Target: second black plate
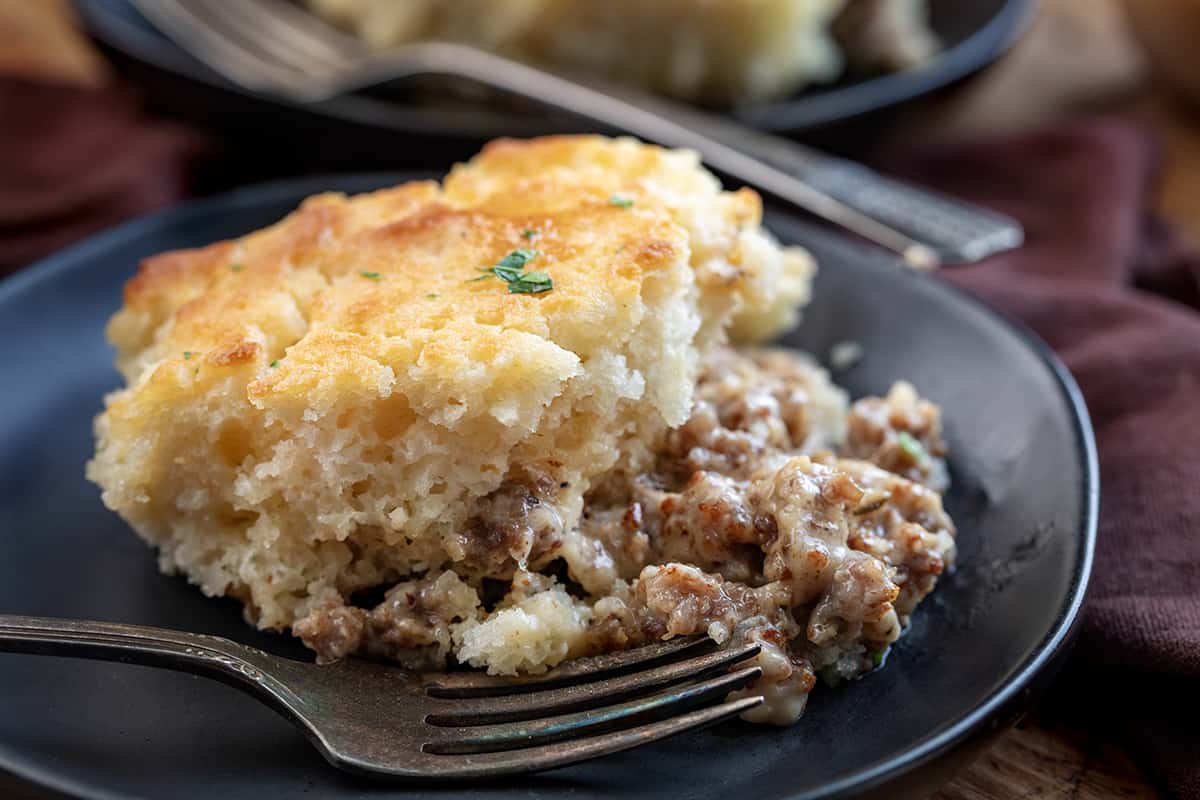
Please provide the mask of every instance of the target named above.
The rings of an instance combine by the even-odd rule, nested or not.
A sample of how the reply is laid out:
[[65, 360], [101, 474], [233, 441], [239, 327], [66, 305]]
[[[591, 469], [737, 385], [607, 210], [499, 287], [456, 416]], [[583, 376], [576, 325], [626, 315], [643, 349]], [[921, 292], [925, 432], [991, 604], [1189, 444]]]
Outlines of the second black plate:
[[[524, 113], [481, 106], [450, 105], [443, 103], [401, 104], [378, 103], [358, 97], [342, 97], [306, 107], [237, 88], [173, 44], [145, 20], [128, 0], [76, 0], [76, 5], [88, 29], [161, 106], [201, 123], [253, 132], [288, 130], [293, 138], [306, 132], [339, 134], [341, 148], [360, 151], [376, 166], [396, 164], [397, 134], [438, 140], [450, 150], [454, 139], [472, 143], [500, 136], [527, 136], [584, 129], [569, 119], [555, 119], [533, 110]], [[813, 87], [781, 101], [739, 107], [730, 112], [741, 121], [764, 130], [793, 134], [810, 132], [871, 112], [895, 106], [951, 84], [990, 64], [1016, 39], [1030, 15], [1031, 0], [930, 0], [931, 25], [945, 47], [935, 58], [917, 68], [885, 75], [848, 77], [831, 85]]]

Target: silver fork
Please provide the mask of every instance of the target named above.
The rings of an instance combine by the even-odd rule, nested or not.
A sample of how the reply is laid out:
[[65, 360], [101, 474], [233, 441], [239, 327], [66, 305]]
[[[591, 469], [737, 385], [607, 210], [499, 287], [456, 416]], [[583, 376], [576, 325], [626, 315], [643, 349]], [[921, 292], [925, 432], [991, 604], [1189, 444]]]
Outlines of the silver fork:
[[[470, 46], [443, 42], [417, 43], [377, 53], [286, 0], [133, 0], [139, 11], [183, 48], [228, 79], [248, 89], [312, 103], [388, 81], [417, 76], [452, 76], [496, 89], [670, 147], [685, 147], [698, 151], [709, 166], [839, 226], [902, 256], [913, 267], [932, 269], [942, 263], [966, 263], [1018, 246], [1024, 241], [1021, 226], [1009, 217], [883, 176], [859, 165], [670, 101], [588, 79], [587, 85]], [[355, 98], [365, 105], [382, 103], [368, 98]]]
[[708, 639], [679, 640], [573, 662], [542, 676], [503, 680], [475, 673], [411, 674], [398, 668], [355, 659], [324, 666], [283, 658], [219, 637], [134, 625], [33, 617], [0, 615], [0, 651], [82, 657], [161, 667], [208, 676], [249, 692], [296, 724], [329, 762], [343, 770], [392, 778], [455, 779], [530, 772], [562, 766], [619, 751], [728, 719], [764, 702], [760, 695], [720, 703], [722, 698], [762, 675], [759, 666], [734, 668], [736, 664], [759, 653], [756, 643], [713, 652]]

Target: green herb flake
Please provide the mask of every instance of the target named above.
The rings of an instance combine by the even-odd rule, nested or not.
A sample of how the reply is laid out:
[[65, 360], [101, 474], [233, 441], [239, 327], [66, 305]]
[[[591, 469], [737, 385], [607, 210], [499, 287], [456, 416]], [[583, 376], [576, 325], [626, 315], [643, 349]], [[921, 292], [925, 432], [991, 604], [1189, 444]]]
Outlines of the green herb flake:
[[535, 258], [543, 254], [539, 251], [531, 249], [519, 249], [513, 251], [498, 261], [495, 265], [478, 268], [486, 274], [470, 280], [479, 281], [494, 276], [504, 281], [508, 286], [509, 292], [515, 294], [534, 294], [553, 290], [553, 280], [545, 272], [523, 272], [526, 265]]
[[906, 431], [900, 431], [897, 436], [900, 449], [914, 461], [919, 461], [925, 459], [925, 450], [919, 441]]
[[429, 293], [425, 295], [427, 299], [436, 299], [440, 296], [436, 293]]
[[369, 271], [363, 271], [359, 273], [363, 277], [373, 281], [380, 281], [382, 277], [381, 273], [377, 272]]
[[238, 273], [244, 270], [244, 265], [240, 263], [235, 263], [230, 265], [230, 270], [235, 273]]
[[631, 198], [616, 194], [609, 197], [609, 204], [618, 207], [625, 209], [631, 208], [634, 204], [634, 200]]
[[183, 356], [186, 360], [190, 360], [195, 354], [194, 352], [190, 351], [184, 351]]
[[519, 249], [511, 252], [500, 260], [492, 269], [512, 269], [519, 270], [523, 269], [528, 262], [541, 255], [541, 251], [534, 249]]
[[521, 236], [528, 241], [532, 241], [540, 236], [539, 232], [533, 229], [526, 229], [522, 231]]
[[871, 653], [872, 662], [874, 667], [877, 668], [882, 665], [886, 651], [884, 650], [879, 650]]
[[545, 272], [530, 272], [522, 275], [518, 280], [509, 282], [508, 289], [510, 293], [519, 294], [531, 294], [549, 291], [553, 289], [553, 281]]
[[270, 368], [277, 368], [279, 364], [280, 363], [278, 359], [277, 359], [270, 361]]

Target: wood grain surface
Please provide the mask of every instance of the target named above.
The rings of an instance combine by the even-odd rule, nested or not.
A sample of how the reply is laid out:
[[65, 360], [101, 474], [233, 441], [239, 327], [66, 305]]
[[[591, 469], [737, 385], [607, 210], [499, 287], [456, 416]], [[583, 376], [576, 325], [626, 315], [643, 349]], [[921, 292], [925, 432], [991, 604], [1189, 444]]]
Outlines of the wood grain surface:
[[[1154, 75], [1130, 31], [1119, 0], [1042, 0], [1030, 29], [1011, 53], [984, 75], [942, 99], [918, 119], [903, 120], [887, 135], [898, 145], [934, 130], [946, 135], [1017, 130], [1072, 112], [1117, 112], [1143, 120], [1160, 134], [1166, 149], [1165, 173], [1158, 200], [1160, 211], [1200, 242], [1200, 111], [1171, 93]], [[1111, 731], [1078, 728], [1045, 719], [1035, 711], [936, 795], [937, 800], [960, 800], [1154, 798], [1159, 796], [1122, 749]], [[74, 26], [67, 0], [0, 0], [0, 73], [19, 74], [35, 79], [98, 85], [111, 79], [109, 68]], [[46, 796], [28, 788], [8, 790], [0, 776], [0, 795], [30, 799]]]

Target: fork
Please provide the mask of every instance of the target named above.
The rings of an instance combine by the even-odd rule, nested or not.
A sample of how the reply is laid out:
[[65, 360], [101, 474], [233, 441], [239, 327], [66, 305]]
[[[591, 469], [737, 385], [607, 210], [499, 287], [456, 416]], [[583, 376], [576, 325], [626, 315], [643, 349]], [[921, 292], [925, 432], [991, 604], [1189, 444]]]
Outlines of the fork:
[[352, 658], [323, 666], [281, 657], [220, 637], [128, 624], [0, 615], [0, 652], [73, 656], [168, 668], [214, 678], [250, 693], [296, 724], [330, 763], [346, 771], [400, 779], [458, 779], [542, 771], [613, 753], [736, 716], [764, 702], [756, 695], [719, 703], [730, 692], [742, 688], [762, 674], [758, 666], [734, 667], [759, 652], [757, 643], [713, 651], [710, 640], [693, 638], [653, 644], [640, 649], [577, 660], [541, 676], [501, 679], [475, 673], [410, 673], [396, 667]]
[[[942, 263], [966, 263], [1018, 246], [1024, 241], [1021, 226], [1009, 217], [877, 174], [865, 167], [673, 102], [589, 78], [587, 85], [468, 45], [445, 42], [416, 43], [377, 53], [286, 0], [132, 0], [142, 14], [188, 52], [232, 82], [253, 91], [277, 95], [303, 103], [315, 103], [388, 81], [419, 76], [451, 76], [499, 90], [666, 146], [694, 149], [715, 169], [841, 227], [901, 256], [911, 266], [930, 270]], [[355, 96], [361, 108], [382, 110], [382, 101]]]

